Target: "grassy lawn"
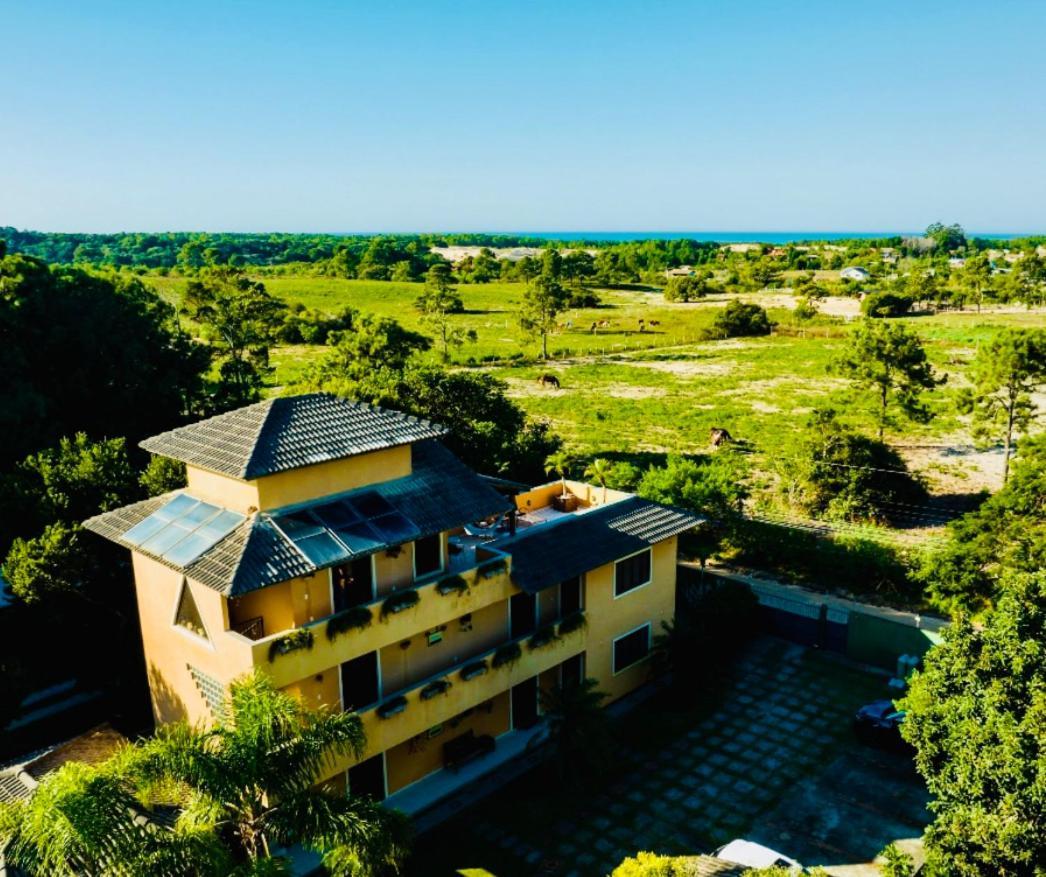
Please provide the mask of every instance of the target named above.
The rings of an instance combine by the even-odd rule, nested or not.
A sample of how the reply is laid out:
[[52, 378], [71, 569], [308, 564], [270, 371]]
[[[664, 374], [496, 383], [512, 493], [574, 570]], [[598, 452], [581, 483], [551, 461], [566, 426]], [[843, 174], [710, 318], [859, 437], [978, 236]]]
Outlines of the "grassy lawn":
[[840, 753], [854, 746], [848, 720], [859, 705], [884, 694], [884, 680], [826, 655], [771, 639], [759, 640], [736, 668], [720, 702], [682, 711], [667, 693], [656, 697], [620, 722], [617, 731], [619, 754], [599, 779], [563, 788], [549, 768], [538, 768], [421, 838], [409, 874], [438, 877], [462, 868], [484, 868], [501, 877], [529, 877], [535, 873], [606, 875], [619, 860], [640, 850], [677, 854], [706, 852], [746, 832], [796, 784], [818, 773]]

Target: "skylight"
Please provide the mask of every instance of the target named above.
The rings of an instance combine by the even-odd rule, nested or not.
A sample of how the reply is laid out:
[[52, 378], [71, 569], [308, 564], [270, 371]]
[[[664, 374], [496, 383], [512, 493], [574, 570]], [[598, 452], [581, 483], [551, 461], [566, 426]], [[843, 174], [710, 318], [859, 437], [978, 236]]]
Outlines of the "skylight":
[[125, 533], [122, 539], [149, 554], [160, 557], [180, 567], [185, 567], [218, 542], [245, 520], [244, 516], [196, 499], [182, 492]]

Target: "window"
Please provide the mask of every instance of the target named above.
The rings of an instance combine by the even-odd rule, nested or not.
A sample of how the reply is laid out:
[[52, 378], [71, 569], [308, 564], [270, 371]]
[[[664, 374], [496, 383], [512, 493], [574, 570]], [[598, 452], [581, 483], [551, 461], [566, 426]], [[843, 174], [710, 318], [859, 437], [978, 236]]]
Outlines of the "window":
[[564, 618], [582, 609], [582, 594], [581, 577], [577, 576], [560, 583], [559, 605], [560, 617]]
[[420, 578], [438, 571], [442, 568], [442, 550], [440, 533], [435, 535], [414, 541], [414, 568], [415, 578]]
[[615, 565], [615, 579], [614, 592], [616, 597], [649, 583], [651, 578], [651, 552], [649, 548], [637, 554], [619, 561]]
[[649, 623], [614, 640], [613, 647], [613, 672], [617, 674], [645, 659], [649, 653], [651, 625]]
[[178, 604], [174, 623], [205, 639], [209, 639], [198, 608], [187, 581], [183, 579], [181, 592]]
[[575, 687], [581, 683], [584, 677], [584, 653], [581, 653], [565, 660], [560, 665], [560, 683], [563, 688]]

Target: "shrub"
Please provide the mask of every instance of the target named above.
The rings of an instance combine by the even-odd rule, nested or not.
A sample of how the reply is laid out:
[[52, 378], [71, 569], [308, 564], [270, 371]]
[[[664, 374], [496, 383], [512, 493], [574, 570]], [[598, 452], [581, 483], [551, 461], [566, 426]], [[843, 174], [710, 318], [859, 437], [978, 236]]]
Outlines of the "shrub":
[[326, 623], [326, 635], [328, 640], [332, 641], [341, 634], [354, 629], [363, 629], [369, 626], [372, 620], [372, 611], [366, 606], [356, 606], [343, 611], [331, 617]]
[[376, 712], [379, 718], [385, 719], [400, 713], [406, 709], [408, 702], [404, 696], [399, 695], [384, 702], [377, 707]]
[[640, 852], [634, 857], [626, 858], [613, 871], [610, 877], [686, 877], [692, 873], [689, 864], [689, 859], [685, 857], [670, 857], [648, 852]]
[[436, 590], [442, 595], [447, 595], [455, 593], [463, 593], [468, 590], [468, 582], [460, 575], [455, 574], [444, 578], [439, 581], [436, 586]]
[[489, 670], [485, 660], [480, 660], [469, 664], [463, 667], [460, 672], [460, 677], [465, 681], [472, 679], [485, 674]]
[[493, 656], [491, 664], [494, 668], [514, 664], [522, 655], [522, 649], [518, 643], [511, 643], [506, 645], [499, 647]]
[[718, 311], [711, 327], [706, 334], [711, 339], [724, 339], [734, 337], [759, 336], [771, 334], [772, 324], [765, 309], [758, 305], [744, 303], [737, 299], [729, 301], [726, 307]]
[[902, 316], [910, 311], [913, 304], [912, 298], [908, 295], [890, 292], [875, 292], [865, 296], [861, 303], [861, 312], [866, 316], [874, 318], [881, 318]]
[[583, 628], [587, 625], [587, 621], [582, 610], [578, 610], [561, 620], [558, 627], [558, 636], [564, 636]]
[[433, 698], [448, 691], [452, 684], [448, 679], [439, 679], [428, 684], [421, 689], [419, 696], [421, 700], [428, 700]]
[[503, 558], [498, 558], [484, 563], [478, 568], [478, 576], [483, 579], [492, 578], [503, 573], [507, 568], [507, 561]]
[[669, 302], [689, 302], [720, 290], [706, 279], [695, 276], [675, 276], [670, 278], [664, 288], [664, 299]]
[[420, 600], [420, 595], [415, 589], [393, 592], [382, 604], [381, 613], [382, 618], [395, 614], [417, 605]]
[[556, 629], [554, 625], [549, 625], [540, 628], [531, 635], [528, 641], [528, 649], [533, 650], [539, 649], [549, 645], [557, 639]]
[[301, 649], [312, 649], [314, 642], [313, 632], [305, 628], [298, 628], [271, 642], [268, 653], [268, 659], [271, 663], [276, 657]]

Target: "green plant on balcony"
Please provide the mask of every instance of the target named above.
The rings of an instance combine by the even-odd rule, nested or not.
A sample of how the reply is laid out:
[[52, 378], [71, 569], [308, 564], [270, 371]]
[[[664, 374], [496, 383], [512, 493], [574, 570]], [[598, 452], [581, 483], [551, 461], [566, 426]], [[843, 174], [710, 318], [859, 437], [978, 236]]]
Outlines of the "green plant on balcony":
[[488, 672], [488, 666], [485, 660], [480, 660], [469, 664], [462, 668], [460, 672], [460, 676], [462, 680], [467, 681], [482, 675]]
[[276, 657], [301, 649], [312, 649], [314, 642], [314, 637], [312, 631], [305, 628], [298, 628], [270, 642], [268, 657], [269, 662], [274, 661]]
[[372, 611], [366, 606], [355, 606], [338, 613], [329, 618], [326, 625], [326, 635], [328, 640], [332, 641], [342, 634], [351, 630], [363, 629], [369, 626], [372, 620]]
[[376, 713], [380, 718], [386, 719], [403, 712], [406, 708], [408, 703], [406, 698], [402, 695], [398, 695], [384, 702], [376, 708]]
[[452, 684], [449, 679], [440, 679], [429, 683], [420, 690], [419, 696], [421, 700], [429, 700], [449, 690]]
[[548, 625], [535, 631], [530, 637], [528, 641], [528, 649], [533, 650], [545, 647], [553, 643], [558, 637], [555, 626], [553, 625]]
[[441, 579], [436, 586], [438, 593], [445, 596], [455, 593], [461, 594], [468, 590], [468, 582], [460, 575], [454, 574]]
[[505, 572], [507, 568], [507, 561], [503, 558], [495, 558], [480, 565], [477, 569], [477, 576], [481, 579], [487, 579], [495, 577]]
[[498, 648], [492, 658], [492, 667], [497, 668], [506, 665], [510, 665], [519, 660], [522, 655], [522, 650], [519, 643], [509, 643]]
[[381, 609], [381, 616], [383, 619], [390, 615], [401, 612], [418, 604], [420, 597], [419, 593], [413, 589], [393, 592], [383, 603]]
[[559, 622], [558, 629], [559, 636], [565, 636], [573, 632], [583, 628], [587, 625], [587, 621], [582, 610], [578, 610], [565, 617]]

